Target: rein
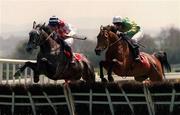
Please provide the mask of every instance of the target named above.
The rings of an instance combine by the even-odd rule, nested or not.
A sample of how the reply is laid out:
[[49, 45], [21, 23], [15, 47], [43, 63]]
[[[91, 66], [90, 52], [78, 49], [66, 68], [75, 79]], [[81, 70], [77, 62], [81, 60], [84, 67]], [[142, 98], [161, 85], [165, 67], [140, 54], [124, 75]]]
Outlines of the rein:
[[[48, 40], [55, 32], [54, 30], [45, 40]], [[44, 33], [48, 34], [44, 31], [43, 29]]]
[[[51, 48], [51, 54], [56, 54], [57, 52], [57, 54], [62, 51], [58, 51], [59, 47], [60, 49], [60, 45], [57, 45]], [[42, 32], [46, 35], [44, 36], [48, 36], [47, 37], [43, 43], [42, 44], [46, 41], [50, 39], [51, 38], [52, 39], [51, 37], [54, 33], [56, 31], [50, 32], [52, 33], [48, 35], [43, 29]]]
[[[116, 44], [117, 42], [122, 40], [122, 36], [121, 38], [117, 37], [120, 39], [118, 39], [107, 47], [109, 48]], [[108, 31], [108, 33], [109, 33], [109, 32]]]
[[121, 38], [117, 40], [113, 43], [108, 46], [108, 47], [112, 47], [114, 45], [119, 41], [123, 39]]

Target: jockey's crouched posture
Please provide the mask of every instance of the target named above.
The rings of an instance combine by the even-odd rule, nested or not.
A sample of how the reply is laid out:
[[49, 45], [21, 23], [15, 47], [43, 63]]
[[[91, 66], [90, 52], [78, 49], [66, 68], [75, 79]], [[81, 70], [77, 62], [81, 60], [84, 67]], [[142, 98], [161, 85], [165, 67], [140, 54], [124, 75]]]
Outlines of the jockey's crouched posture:
[[127, 18], [121, 18], [120, 16], [117, 16], [113, 17], [113, 22], [115, 29], [113, 30], [112, 31], [116, 33], [119, 37], [122, 37], [127, 38], [127, 41], [130, 46], [132, 50], [134, 59], [135, 61], [139, 61], [140, 60], [139, 55], [139, 48], [138, 44], [137, 44], [140, 39], [143, 38], [143, 34], [141, 29], [140, 26], [139, 26], [133, 21], [131, 21]]
[[69, 57], [70, 62], [73, 63], [74, 63], [73, 58], [72, 46], [74, 42], [74, 39], [69, 36], [71, 36], [75, 35], [75, 31], [73, 31], [72, 26], [70, 24], [66, 23], [62, 20], [61, 20], [57, 17], [55, 16], [53, 16], [49, 18], [49, 24], [48, 24], [56, 33], [54, 39], [59, 43], [61, 43], [63, 50], [62, 48], [63, 52], [65, 49], [65, 54], [68, 59]]

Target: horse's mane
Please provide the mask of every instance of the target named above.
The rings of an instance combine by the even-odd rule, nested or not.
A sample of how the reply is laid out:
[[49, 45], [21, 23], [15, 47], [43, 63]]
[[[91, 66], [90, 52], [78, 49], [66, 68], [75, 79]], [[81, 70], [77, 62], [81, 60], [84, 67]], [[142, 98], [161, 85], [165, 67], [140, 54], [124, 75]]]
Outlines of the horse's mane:
[[115, 26], [111, 25], [106, 25], [108, 26], [103, 26], [103, 30], [106, 30], [112, 33], [109, 35], [114, 38], [114, 36], [117, 40], [119, 38], [116, 33], [117, 32], [117, 28]]
[[52, 33], [52, 29], [47, 25], [45, 27], [44, 25], [42, 29], [47, 33], [50, 34]]
[[35, 28], [39, 28], [44, 30], [47, 34], [51, 34], [52, 30], [48, 25], [42, 24], [37, 24]]
[[115, 26], [111, 25], [106, 25], [108, 26], [104, 26], [103, 29], [104, 30], [113, 31], [111, 32], [115, 33], [117, 32], [117, 28]]
[[[114, 26], [112, 25], [106, 25], [108, 26], [104, 26], [103, 29], [104, 30], [110, 31], [114, 33], [114, 36], [117, 36], [116, 32], [119, 30]], [[125, 37], [121, 37], [123, 41], [124, 40], [126, 43], [128, 38], [126, 37], [128, 36], [123, 36]]]

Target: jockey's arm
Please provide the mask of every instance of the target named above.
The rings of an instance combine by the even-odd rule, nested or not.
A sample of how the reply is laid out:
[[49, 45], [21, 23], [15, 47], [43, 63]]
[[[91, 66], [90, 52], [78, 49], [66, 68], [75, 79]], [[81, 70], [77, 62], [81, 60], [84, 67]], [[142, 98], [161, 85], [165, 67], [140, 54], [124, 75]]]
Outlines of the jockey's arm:
[[64, 32], [62, 34], [63, 38], [66, 39], [67, 39], [76, 34], [74, 30], [73, 30], [71, 25], [69, 24], [65, 24], [65, 26], [63, 28]]
[[134, 27], [133, 27], [128, 31], [123, 33], [130, 37], [133, 37], [140, 29], [140, 27], [138, 26]]
[[71, 37], [75, 35], [76, 33], [74, 31], [70, 31], [68, 34], [65, 34], [66, 39]]
[[129, 28], [131, 29], [126, 32], [123, 33], [125, 34], [131, 38], [132, 37], [141, 29], [139, 28], [141, 27], [137, 26], [137, 23], [136, 25], [133, 21], [133, 23], [130, 23], [131, 28]]
[[131, 38], [132, 37], [140, 30], [140, 27], [133, 21], [131, 21], [127, 18], [126, 17], [123, 21], [123, 23], [125, 26], [127, 30], [123, 33], [125, 34], [129, 37]]

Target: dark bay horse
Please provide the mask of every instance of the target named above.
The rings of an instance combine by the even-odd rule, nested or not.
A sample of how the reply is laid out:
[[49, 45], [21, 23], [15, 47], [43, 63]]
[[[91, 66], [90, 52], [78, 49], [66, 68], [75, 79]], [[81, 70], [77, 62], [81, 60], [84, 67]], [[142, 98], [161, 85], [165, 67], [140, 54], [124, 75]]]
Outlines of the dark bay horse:
[[27, 67], [31, 68], [34, 72], [34, 82], [38, 82], [39, 80], [39, 75], [43, 74], [49, 78], [53, 80], [59, 80], [63, 79], [66, 81], [68, 80], [73, 81], [78, 80], [81, 78], [87, 82], [95, 82], [95, 76], [94, 69], [90, 62], [83, 54], [75, 53], [74, 55], [74, 59], [75, 63], [67, 63], [69, 62], [66, 56], [64, 51], [62, 50], [61, 45], [62, 44], [58, 43], [52, 38], [54, 33], [53, 32], [50, 27], [45, 25], [46, 24], [40, 25], [41, 24], [36, 25], [35, 21], [33, 24], [33, 28], [30, 32], [29, 35], [29, 39], [26, 50], [29, 52], [38, 47], [39, 46], [40, 47], [40, 51], [38, 54], [37, 59], [37, 63], [27, 62], [15, 73], [15, 76], [19, 75], [23, 70]]
[[[97, 45], [95, 49], [96, 54], [100, 56], [100, 53], [106, 49], [107, 49], [106, 53], [105, 54], [105, 60], [99, 63], [100, 67], [100, 76], [103, 82], [104, 81], [108, 81], [104, 78], [103, 71], [103, 66], [108, 72], [108, 78], [109, 82], [114, 80], [112, 77], [112, 73], [113, 71], [116, 75], [123, 76], [134, 76], [135, 80], [142, 82], [150, 81], [162, 81], [165, 75], [164, 72], [164, 67], [168, 70], [166, 71], [171, 71], [171, 68], [167, 60], [167, 57], [165, 52], [161, 51], [154, 53], [151, 55], [147, 53], [143, 52], [140, 52], [140, 54], [141, 62], [136, 62], [133, 60], [133, 56], [127, 41], [125, 38], [119, 38], [115, 33], [110, 30], [111, 26], [110, 25], [103, 27], [101, 25], [100, 31], [97, 37]], [[149, 78], [149, 80], [146, 79]]]

